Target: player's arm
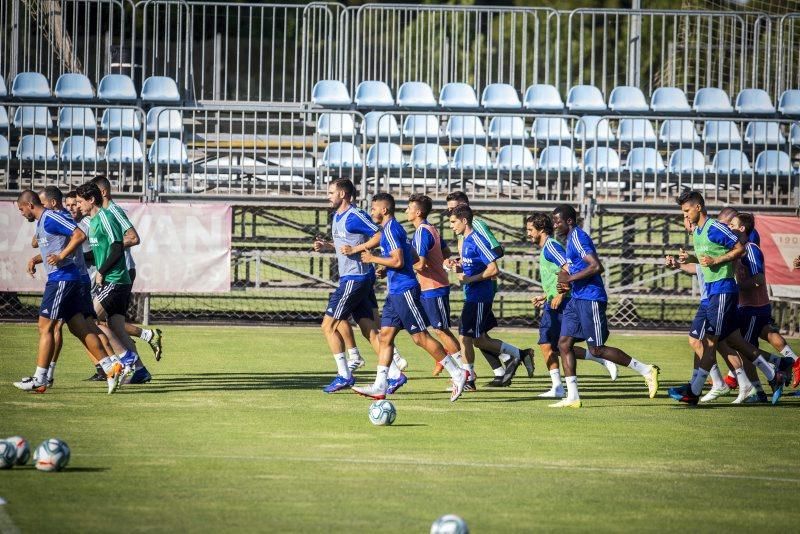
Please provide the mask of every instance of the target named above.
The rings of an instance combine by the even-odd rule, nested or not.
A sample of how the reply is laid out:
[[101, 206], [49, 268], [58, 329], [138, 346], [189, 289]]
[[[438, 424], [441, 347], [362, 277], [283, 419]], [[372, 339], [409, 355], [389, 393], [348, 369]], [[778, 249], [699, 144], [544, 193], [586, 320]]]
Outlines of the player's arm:
[[576, 281], [582, 280], [601, 273], [605, 270], [595, 252], [584, 255], [582, 259], [588, 265], [584, 269], [571, 275], [565, 271], [560, 271], [558, 277], [559, 283], [564, 284], [570, 284]]
[[726, 253], [718, 257], [704, 256], [698, 262], [705, 267], [709, 267], [735, 261], [742, 257], [745, 253], [745, 246], [738, 242], [737, 241], [734, 246]]
[[32, 238], [31, 244], [32, 248], [38, 248], [38, 241], [36, 236], [35, 234]]
[[73, 253], [85, 241], [86, 236], [80, 228], [75, 227], [70, 237], [70, 241], [66, 245], [59, 254], [50, 254], [47, 258], [47, 262], [49, 265], [56, 266]]
[[124, 248], [128, 248], [136, 246], [140, 244], [140, 238], [135, 228], [132, 226], [127, 230], [125, 232], [123, 238], [123, 244]]
[[763, 254], [759, 248], [755, 247], [746, 247], [746, 256], [741, 260], [750, 276], [746, 279], [737, 281], [740, 288], [745, 289], [751, 289], [761, 287], [766, 284], [764, 260]]
[[124, 248], [129, 248], [140, 244], [140, 236], [122, 208], [115, 204], [112, 204], [109, 210], [111, 212], [121, 228], [123, 233], [123, 244]]
[[452, 256], [452, 252], [449, 247], [444, 241], [445, 240], [441, 240], [441, 247], [442, 255], [443, 259], [448, 259]]
[[435, 241], [430, 232], [424, 228], [420, 228], [414, 233], [413, 244], [413, 249], [418, 258], [414, 263], [413, 267], [416, 272], [420, 272], [427, 267], [428, 263], [426, 256], [433, 246], [435, 246]]
[[390, 251], [389, 256], [383, 257], [374, 255], [369, 251], [365, 251], [361, 253], [361, 259], [363, 263], [371, 263], [393, 269], [402, 269], [404, 265], [403, 251], [399, 248], [396, 248]]
[[36, 265], [43, 263], [41, 255], [37, 254], [30, 259], [27, 264], [27, 272], [31, 277], [35, 274], [36, 270]]
[[370, 239], [363, 243], [355, 246], [343, 245], [340, 250], [343, 254], [348, 255], [358, 254], [378, 247], [380, 243], [382, 231], [378, 230]]
[[707, 235], [709, 240], [728, 249], [726, 253], [718, 257], [704, 256], [698, 260], [702, 266], [709, 267], [735, 261], [742, 257], [746, 252], [745, 246], [741, 243], [736, 235], [728, 228], [720, 223], [714, 222], [708, 231]]
[[496, 261], [491, 261], [487, 266], [485, 270], [474, 275], [468, 276], [463, 273], [459, 273], [458, 277], [462, 284], [469, 284], [491, 279], [497, 276], [500, 271]]

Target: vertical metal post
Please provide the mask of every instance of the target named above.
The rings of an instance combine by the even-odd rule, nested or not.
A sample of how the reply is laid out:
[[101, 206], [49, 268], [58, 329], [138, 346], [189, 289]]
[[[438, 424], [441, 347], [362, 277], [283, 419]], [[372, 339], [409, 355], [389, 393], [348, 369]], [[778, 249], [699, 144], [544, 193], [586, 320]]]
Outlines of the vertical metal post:
[[150, 322], [149, 315], [150, 317], [150, 293], [144, 294], [143, 315], [142, 324], [145, 326], [149, 326]]
[[[633, 14], [630, 20], [630, 29], [628, 53], [628, 64], [627, 83], [632, 86], [639, 87], [640, 83], [641, 41], [641, 15]], [[632, 10], [636, 11], [641, 9], [641, 0], [632, 0]]]

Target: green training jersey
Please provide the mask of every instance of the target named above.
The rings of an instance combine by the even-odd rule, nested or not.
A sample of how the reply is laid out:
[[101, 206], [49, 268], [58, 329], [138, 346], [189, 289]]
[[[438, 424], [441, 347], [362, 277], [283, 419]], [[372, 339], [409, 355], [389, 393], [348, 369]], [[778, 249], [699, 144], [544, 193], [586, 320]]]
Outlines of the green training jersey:
[[[112, 244], [116, 242], [122, 243], [124, 233], [116, 217], [104, 208], [91, 218], [88, 238], [94, 257], [95, 265], [98, 269], [103, 265], [110, 254]], [[104, 282], [120, 284], [132, 284], [130, 276], [126, 267], [123, 254], [110, 270], [104, 276]]]
[[[693, 234], [693, 241], [695, 253], [699, 261], [703, 256], [719, 257], [729, 252], [735, 245], [737, 240], [728, 227], [713, 219], [708, 219], [702, 228], [698, 228]], [[705, 283], [707, 284], [726, 279], [734, 279], [734, 267], [733, 262], [728, 262], [709, 267], [701, 266]]]
[[558, 277], [558, 273], [567, 262], [565, 249], [562, 244], [550, 236], [542, 248], [540, 254], [539, 269], [542, 287], [549, 302], [559, 294], [557, 289]]

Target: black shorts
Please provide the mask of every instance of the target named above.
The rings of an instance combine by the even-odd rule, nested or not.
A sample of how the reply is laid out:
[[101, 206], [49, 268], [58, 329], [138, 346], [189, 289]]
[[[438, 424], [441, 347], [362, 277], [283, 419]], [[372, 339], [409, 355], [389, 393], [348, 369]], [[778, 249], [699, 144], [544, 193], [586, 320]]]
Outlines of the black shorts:
[[134, 268], [127, 271], [129, 272], [129, 276], [131, 280], [131, 285], [135, 282], [136, 274], [136, 269]]
[[132, 284], [123, 284], [107, 283], [95, 289], [95, 297], [102, 306], [108, 317], [115, 315], [121, 315], [126, 317], [131, 295]]

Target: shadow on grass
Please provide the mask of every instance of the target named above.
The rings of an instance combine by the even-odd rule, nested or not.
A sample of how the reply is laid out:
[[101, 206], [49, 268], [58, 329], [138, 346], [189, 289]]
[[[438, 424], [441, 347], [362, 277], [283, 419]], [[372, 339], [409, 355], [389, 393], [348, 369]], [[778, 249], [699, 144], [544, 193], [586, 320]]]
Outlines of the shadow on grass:
[[320, 390], [330, 382], [333, 374], [323, 374], [311, 372], [273, 373], [250, 373], [234, 372], [232, 373], [196, 373], [177, 375], [162, 375], [154, 377], [150, 383], [142, 385], [127, 385], [120, 388], [120, 393], [150, 394], [182, 392], [211, 391], [270, 390]]

